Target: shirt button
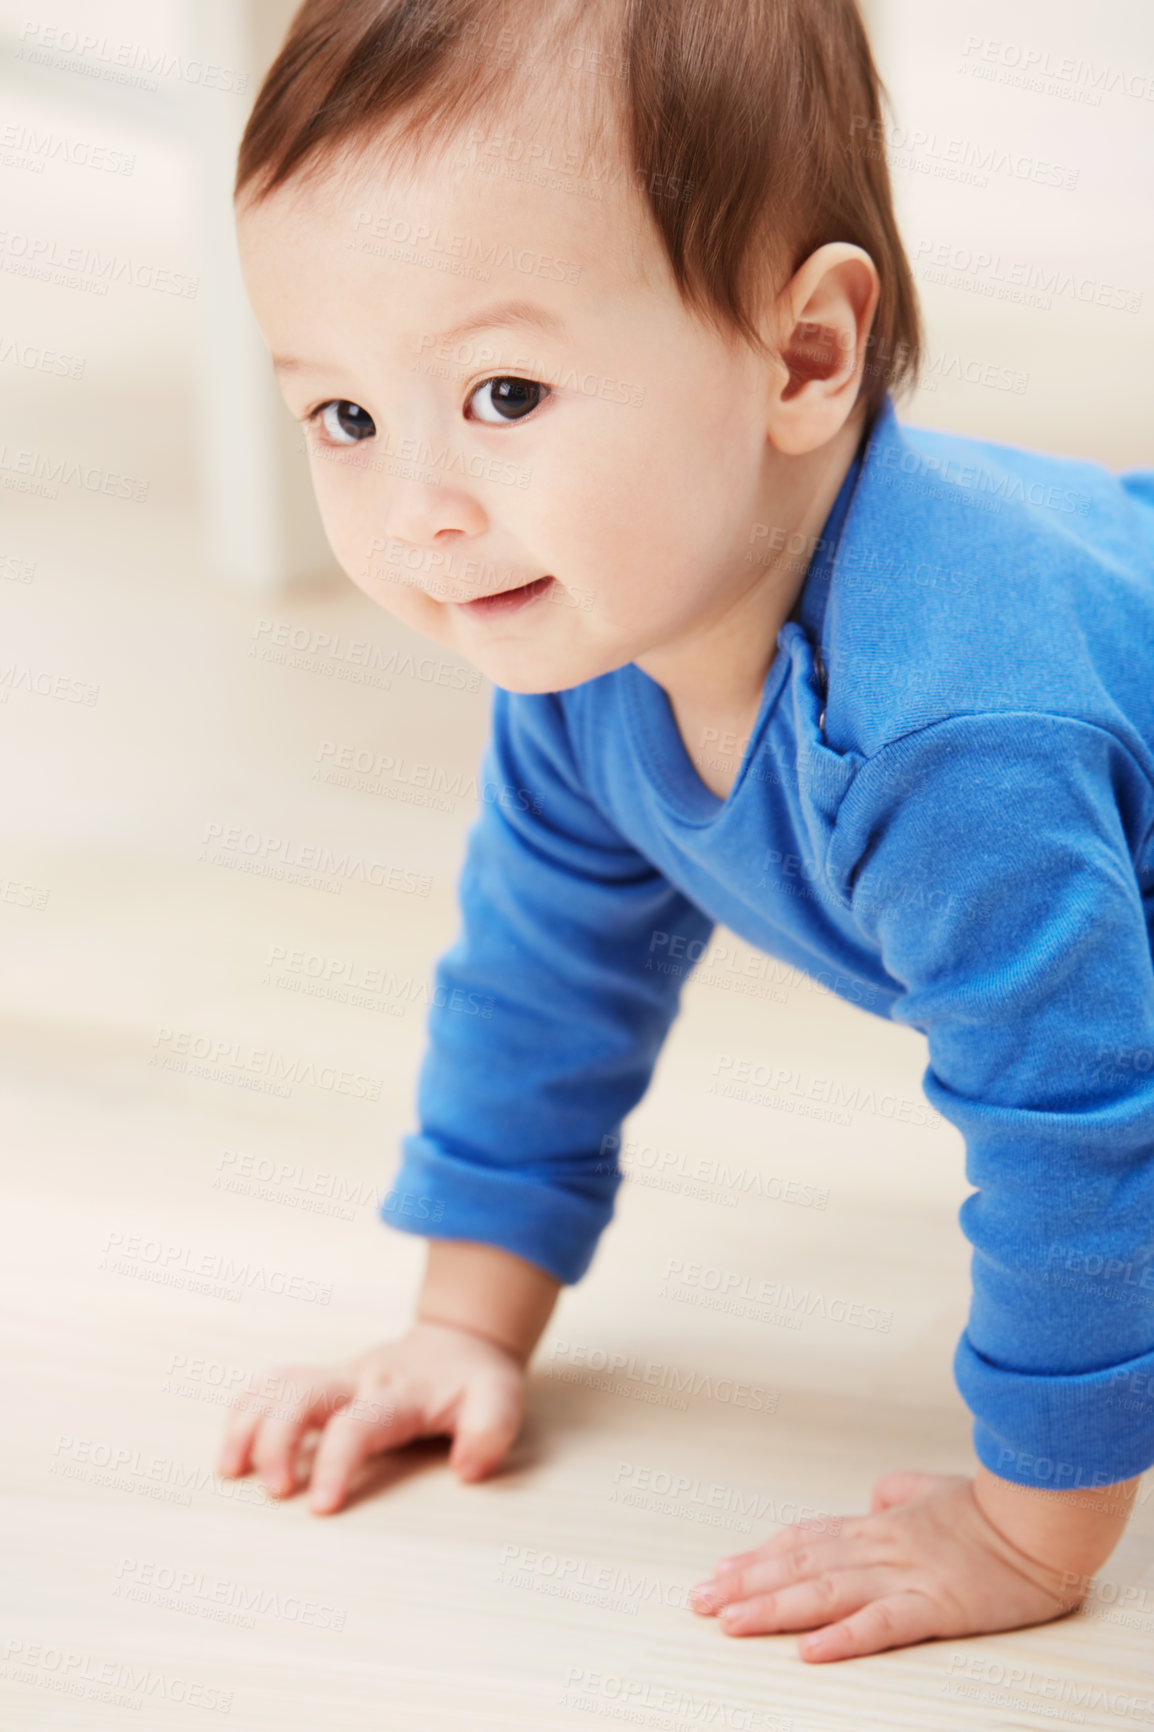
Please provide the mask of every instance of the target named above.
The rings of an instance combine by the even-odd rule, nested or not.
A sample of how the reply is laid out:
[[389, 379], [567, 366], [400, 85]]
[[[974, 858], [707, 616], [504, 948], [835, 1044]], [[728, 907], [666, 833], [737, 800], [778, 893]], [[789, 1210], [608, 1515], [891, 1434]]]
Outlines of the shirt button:
[[823, 708], [818, 718], [818, 725], [819, 731], [823, 731], [825, 726], [826, 716], [826, 710]]

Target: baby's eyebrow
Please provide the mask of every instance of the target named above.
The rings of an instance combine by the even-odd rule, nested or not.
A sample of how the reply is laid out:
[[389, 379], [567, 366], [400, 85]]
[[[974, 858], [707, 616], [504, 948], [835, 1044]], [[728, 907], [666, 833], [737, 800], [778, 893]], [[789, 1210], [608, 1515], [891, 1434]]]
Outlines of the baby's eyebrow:
[[564, 321], [555, 313], [534, 303], [523, 300], [508, 300], [494, 305], [453, 327], [437, 334], [440, 341], [456, 340], [481, 330], [503, 328], [524, 324], [532, 325], [557, 338], [564, 337], [566, 330]]
[[[566, 335], [566, 326], [560, 316], [537, 304], [523, 300], [509, 300], [492, 305], [453, 327], [434, 335], [437, 341], [454, 341], [483, 330], [515, 327], [519, 325], [531, 325], [559, 339]], [[316, 363], [289, 356], [272, 356], [272, 365], [278, 374], [318, 369]]]

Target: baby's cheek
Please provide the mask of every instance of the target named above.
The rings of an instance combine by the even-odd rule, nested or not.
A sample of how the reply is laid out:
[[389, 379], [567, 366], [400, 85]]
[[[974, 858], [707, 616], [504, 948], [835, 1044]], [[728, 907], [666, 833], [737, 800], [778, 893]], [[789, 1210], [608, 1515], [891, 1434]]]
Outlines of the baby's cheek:
[[370, 540], [367, 556], [364, 551], [365, 543], [352, 544], [343, 551], [335, 549], [339, 563], [355, 584], [376, 604], [403, 620], [422, 628], [421, 615], [429, 605], [428, 599], [416, 585], [416, 581], [390, 560], [386, 542], [374, 547]]
[[326, 535], [337, 557], [345, 568], [362, 562], [369, 552], [372, 535], [372, 517], [364, 499], [359, 499], [346, 488], [336, 484], [337, 478], [318, 472], [323, 466], [314, 458], [312, 465], [314, 488], [319, 512]]
[[390, 546], [388, 538], [368, 503], [364, 499], [350, 498], [346, 490], [318, 481], [314, 462], [314, 478], [318, 507], [326, 538], [337, 562], [351, 580], [384, 605], [390, 605], [388, 598], [391, 591], [400, 587], [395, 581], [383, 589], [386, 580], [400, 576], [390, 563]]

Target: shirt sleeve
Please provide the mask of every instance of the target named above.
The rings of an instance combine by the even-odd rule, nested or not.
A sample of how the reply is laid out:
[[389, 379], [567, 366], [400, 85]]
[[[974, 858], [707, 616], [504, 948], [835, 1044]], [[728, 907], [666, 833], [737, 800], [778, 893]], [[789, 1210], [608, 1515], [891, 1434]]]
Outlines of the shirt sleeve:
[[977, 1190], [962, 1203], [959, 1222], [972, 1246], [972, 1307], [953, 1362], [957, 1385], [974, 1417], [974, 1445], [982, 1464], [1008, 1481], [1051, 1489], [1110, 1484], [1136, 1476], [1154, 1463], [1154, 970], [1149, 923], [1154, 921], [1154, 790], [1130, 751], [1109, 730], [1072, 718], [1031, 712], [952, 717], [895, 741], [863, 766], [841, 806], [829, 852], [830, 874], [904, 992], [892, 1014], [928, 1036], [925, 1095], [966, 1138], [966, 1177]]
[[537, 1264], [565, 1284], [581, 1279], [610, 1217], [621, 1178], [617, 1157], [621, 1122], [644, 1093], [677, 1008], [687, 970], [662, 971], [662, 955], [698, 955], [715, 924], [609, 824], [584, 790], [557, 694], [513, 694], [495, 687], [491, 735], [482, 757], [481, 810], [469, 832], [457, 896], [462, 918], [457, 939], [437, 963], [417, 1093], [418, 1130], [402, 1138], [400, 1168], [379, 1212], [391, 1225], [423, 1236], [489, 1242]]

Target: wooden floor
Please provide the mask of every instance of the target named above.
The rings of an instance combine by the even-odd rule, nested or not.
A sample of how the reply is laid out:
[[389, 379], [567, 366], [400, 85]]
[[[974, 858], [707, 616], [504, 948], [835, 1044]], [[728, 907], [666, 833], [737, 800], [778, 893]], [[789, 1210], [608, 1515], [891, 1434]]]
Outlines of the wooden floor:
[[[629, 1182], [588, 1277], [565, 1292], [533, 1363], [527, 1423], [506, 1473], [466, 1488], [448, 1472], [443, 1443], [419, 1445], [372, 1468], [352, 1508], [328, 1520], [211, 1472], [229, 1390], [251, 1370], [346, 1355], [405, 1326], [424, 1248], [376, 1219], [412, 1109], [429, 966], [455, 930], [454, 881], [472, 798], [442, 812], [398, 797], [428, 763], [460, 791], [475, 767], [489, 699], [404, 672], [410, 639], [353, 590], [269, 612], [127, 563], [111, 545], [69, 545], [61, 524], [49, 576], [12, 594], [26, 659], [100, 686], [91, 707], [13, 689], [0, 722], [21, 749], [20, 786], [9, 799], [7, 878], [27, 889], [3, 903], [6, 1396], [4, 1524], [12, 1560], [0, 1700], [2, 1732], [129, 1727], [263, 1727], [584, 1728], [609, 1720], [656, 1727], [935, 1728], [1134, 1725], [1100, 1692], [1154, 1690], [1154, 1475], [1091, 1608], [1052, 1626], [817, 1668], [797, 1659], [794, 1636], [734, 1640], [687, 1609], [686, 1592], [716, 1561], [801, 1514], [863, 1510], [875, 1477], [896, 1466], [968, 1471], [969, 1419], [951, 1383], [950, 1355], [967, 1310], [967, 1247], [954, 1218], [965, 1191], [960, 1137], [942, 1123], [914, 1127], [870, 1110], [870, 1090], [919, 1102], [924, 1044], [778, 968], [748, 991], [747, 949], [723, 931], [690, 986], [649, 1095], [627, 1126]], [[727, 1057], [835, 1079], [860, 1103], [827, 1121], [801, 1115], [788, 1077], [766, 1105], [711, 1094], [714, 1066]], [[875, 1329], [774, 1313], [752, 1318], [696, 1302], [732, 1274], [862, 1303]], [[298, 641], [369, 641], [398, 663], [361, 685], [262, 652], [278, 629]], [[393, 756], [371, 791], [317, 778], [341, 746]], [[315, 882], [292, 883], [246, 868], [319, 846], [344, 856]], [[359, 1004], [299, 989], [324, 978], [363, 988]], [[326, 1065], [354, 1073], [371, 1099], [325, 1087]], [[264, 1050], [295, 1080], [270, 1094], [255, 1055]], [[392, 889], [355, 878], [355, 859], [394, 869]], [[668, 1278], [676, 1261], [705, 1266], [696, 1287]], [[92, 602], [115, 579], [114, 613]]]

